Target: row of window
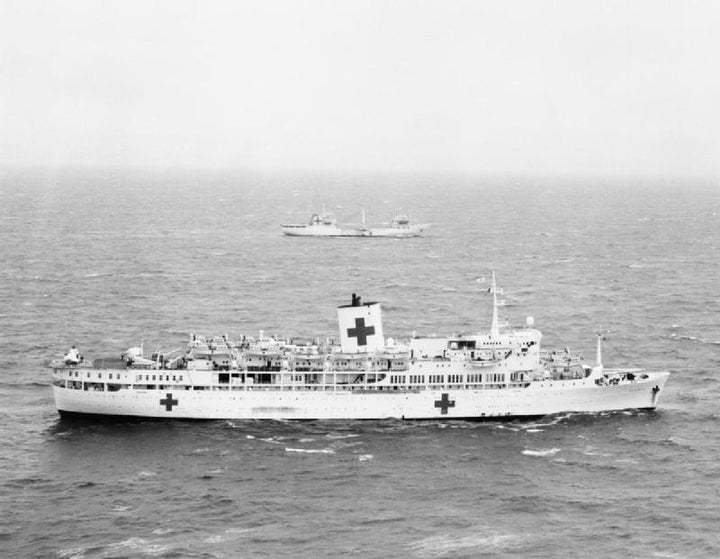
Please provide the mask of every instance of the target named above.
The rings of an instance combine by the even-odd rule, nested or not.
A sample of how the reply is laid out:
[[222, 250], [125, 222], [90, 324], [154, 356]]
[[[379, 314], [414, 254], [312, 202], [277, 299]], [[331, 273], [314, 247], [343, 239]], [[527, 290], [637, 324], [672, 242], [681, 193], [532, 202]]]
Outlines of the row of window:
[[[463, 379], [463, 375], [459, 374], [441, 375], [428, 375], [428, 382], [431, 384], [442, 384], [446, 383], [454, 384], [466, 382], [469, 383], [481, 383], [483, 374], [478, 373], [466, 375], [466, 380]], [[184, 375], [157, 374], [135, 375], [135, 382], [165, 381], [180, 382], [184, 381]], [[505, 373], [485, 373], [485, 382], [490, 383], [500, 383], [505, 382]], [[405, 375], [391, 375], [389, 378], [391, 384], [405, 384], [408, 377]], [[409, 382], [412, 384], [425, 384], [425, 375], [409, 375]], [[305, 380], [302, 375], [291, 375], [291, 379], [296, 382]], [[109, 379], [113, 380], [113, 373], [109, 373]], [[120, 380], [120, 373], [116, 373], [117, 380]], [[98, 379], [102, 379], [102, 373], [98, 373]], [[512, 380], [522, 380], [522, 376], [520, 378]], [[77, 370], [74, 376], [78, 376]], [[86, 377], [90, 377], [89, 371]], [[317, 378], [320, 375], [312, 375]], [[233, 374], [234, 378], [239, 375]]]
[[[144, 381], [157, 381], [155, 380], [162, 381], [164, 380], [169, 382], [172, 379], [173, 382], [183, 382], [183, 375], [168, 375], [170, 374], [162, 375], [163, 374], [155, 375], [156, 374], [150, 375], [146, 374], [144, 377]], [[137, 382], [143, 381], [143, 376], [141, 373], [140, 375], [136, 375], [135, 380]]]
[[[108, 376], [109, 379], [114, 379], [120, 380], [121, 378], [121, 373], [109, 373]], [[75, 377], [79, 377], [79, 371], [71, 371], [67, 374], [69, 378], [73, 376], [73, 372]], [[99, 371], [98, 375], [98, 379], [102, 379], [103, 377], [103, 373]], [[91, 377], [91, 373], [87, 372], [85, 377], [90, 378]]]

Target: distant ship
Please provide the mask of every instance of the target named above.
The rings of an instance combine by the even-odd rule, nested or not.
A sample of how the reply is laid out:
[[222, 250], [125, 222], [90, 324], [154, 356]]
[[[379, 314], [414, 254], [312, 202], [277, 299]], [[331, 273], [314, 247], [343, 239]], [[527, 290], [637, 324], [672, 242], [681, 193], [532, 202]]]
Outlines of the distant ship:
[[420, 236], [429, 229], [430, 224], [412, 224], [409, 215], [397, 213], [389, 225], [384, 227], [374, 227], [366, 230], [365, 236], [384, 237], [413, 237]]
[[323, 210], [322, 214], [313, 213], [308, 224], [290, 224], [282, 225], [281, 228], [284, 234], [292, 236], [330, 236], [334, 237], [341, 236], [359, 236], [356, 229], [342, 229], [338, 226], [335, 218]]
[[341, 228], [334, 217], [323, 210], [322, 214], [313, 213], [308, 224], [288, 224], [280, 226], [285, 235], [294, 236], [361, 237], [415, 237], [420, 236], [429, 229], [430, 224], [413, 224], [409, 215], [397, 213], [389, 225], [369, 228], [365, 226], [365, 218], [363, 210], [362, 226], [358, 228]]
[[340, 345], [311, 338], [282, 339], [262, 335], [232, 341], [225, 335], [209, 339], [193, 334], [185, 350], [157, 351], [146, 358], [142, 347], [129, 349], [119, 358], [97, 359], [89, 364], [74, 346], [63, 358], [50, 362], [55, 403], [60, 415], [178, 419], [479, 419], [528, 418], [567, 412], [597, 412], [632, 409], [654, 410], [670, 373], [646, 371], [634, 368], [608, 369], [602, 365], [599, 337], [595, 364], [585, 364], [567, 350], [540, 352], [541, 334], [528, 316], [526, 328], [501, 329], [498, 322], [497, 292], [493, 275], [493, 319], [488, 333], [442, 337], [414, 337], [404, 344], [384, 336], [379, 302], [364, 303], [354, 294], [351, 303], [337, 308], [340, 333]]

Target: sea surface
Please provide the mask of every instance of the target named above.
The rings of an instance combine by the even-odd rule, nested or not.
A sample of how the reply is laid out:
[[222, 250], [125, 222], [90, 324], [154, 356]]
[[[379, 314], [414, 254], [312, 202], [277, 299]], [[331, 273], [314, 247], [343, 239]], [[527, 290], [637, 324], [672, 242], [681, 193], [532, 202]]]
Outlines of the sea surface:
[[[0, 556], [75, 558], [164, 557], [360, 557], [405, 558], [512, 557], [719, 557], [720, 548], [720, 185], [698, 180], [503, 179], [463, 176], [230, 173], [226, 172], [5, 171], [0, 176]], [[87, 357], [114, 355], [142, 342], [146, 348], [183, 346], [189, 333], [240, 335], [258, 333], [337, 337], [335, 308], [356, 293], [383, 304], [385, 334], [400, 339], [417, 334], [476, 332], [488, 329], [492, 312], [486, 290], [493, 268], [504, 291], [501, 318], [516, 326], [532, 315], [547, 347], [569, 347], [593, 360], [596, 332], [605, 334], [604, 364], [672, 371], [657, 411], [559, 415], [532, 422], [398, 421], [250, 421], [98, 423], [61, 421], [54, 406], [46, 362], [76, 344]], [[363, 208], [369, 224], [390, 220], [396, 209], [411, 211], [415, 220], [433, 223], [428, 236], [414, 239], [331, 239], [283, 237], [279, 224], [306, 221], [324, 205], [343, 223], [359, 223]]]

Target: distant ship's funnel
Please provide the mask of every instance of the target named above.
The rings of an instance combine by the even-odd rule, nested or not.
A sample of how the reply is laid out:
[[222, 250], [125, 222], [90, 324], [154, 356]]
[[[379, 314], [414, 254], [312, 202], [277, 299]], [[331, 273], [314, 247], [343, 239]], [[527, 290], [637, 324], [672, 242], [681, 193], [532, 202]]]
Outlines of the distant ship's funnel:
[[338, 318], [342, 351], [349, 353], [373, 352], [384, 348], [381, 309], [380, 304], [376, 302], [362, 303], [360, 297], [353, 294], [351, 304], [338, 307]]

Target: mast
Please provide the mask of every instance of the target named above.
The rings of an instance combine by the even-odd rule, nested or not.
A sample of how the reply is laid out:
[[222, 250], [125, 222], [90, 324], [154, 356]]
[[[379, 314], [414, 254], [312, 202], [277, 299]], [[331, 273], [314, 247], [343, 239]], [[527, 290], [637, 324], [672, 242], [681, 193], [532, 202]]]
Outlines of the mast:
[[602, 339], [603, 337], [601, 333], [598, 333], [597, 338], [596, 359], [596, 366], [601, 367], [602, 367], [602, 358], [601, 351]]
[[497, 292], [495, 276], [494, 269], [492, 272], [492, 282], [491, 289], [493, 296], [493, 310], [492, 321], [490, 329], [490, 336], [498, 336], [499, 334], [498, 316], [497, 297]]

